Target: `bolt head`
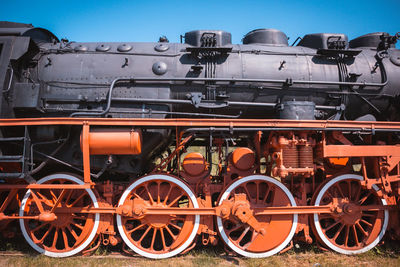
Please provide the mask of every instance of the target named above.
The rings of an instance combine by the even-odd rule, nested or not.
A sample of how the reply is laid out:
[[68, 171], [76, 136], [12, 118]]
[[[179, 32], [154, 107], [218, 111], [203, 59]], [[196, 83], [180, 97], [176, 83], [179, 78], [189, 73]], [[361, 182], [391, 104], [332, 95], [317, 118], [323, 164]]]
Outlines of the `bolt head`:
[[125, 207], [127, 206], [123, 207], [122, 212], [122, 214], [126, 216], [129, 215], [129, 207]]
[[136, 215], [140, 215], [142, 212], [142, 208], [137, 207], [137, 208], [134, 209], [134, 214]]
[[221, 215], [224, 216], [228, 215], [228, 211], [227, 208], [223, 207], [222, 209], [221, 207]]

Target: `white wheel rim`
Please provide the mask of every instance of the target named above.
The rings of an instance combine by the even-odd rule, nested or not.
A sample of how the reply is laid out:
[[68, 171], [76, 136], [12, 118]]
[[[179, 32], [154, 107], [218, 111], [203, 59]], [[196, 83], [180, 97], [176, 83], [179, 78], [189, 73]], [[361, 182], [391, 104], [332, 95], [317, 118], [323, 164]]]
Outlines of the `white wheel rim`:
[[[100, 214], [96, 212], [94, 220], [95, 220], [94, 226], [89, 236], [81, 245], [74, 249], [70, 251], [66, 252], [56, 252], [48, 251], [34, 243], [27, 232], [25, 226], [24, 219], [19, 219], [21, 230], [24, 237], [31, 247], [35, 249], [38, 252], [47, 256], [54, 257], [66, 257], [74, 255], [80, 252], [88, 246], [92, 241], [96, 234], [99, 224]], [[40, 179], [36, 184], [41, 184], [54, 179], [64, 179], [77, 183], [75, 184], [83, 185], [84, 183], [83, 181], [73, 176], [66, 174], [53, 174]], [[28, 190], [25, 195], [21, 203], [20, 211], [19, 212], [19, 216], [24, 216], [24, 210], [28, 199], [31, 194], [31, 190]], [[89, 195], [92, 201], [95, 208], [99, 207], [96, 197], [91, 189], [85, 189]]]
[[[241, 255], [246, 257], [257, 258], [268, 257], [273, 255], [277, 253], [287, 246], [287, 245], [292, 239], [296, 231], [298, 218], [298, 214], [293, 214], [293, 221], [291, 229], [286, 239], [280, 245], [273, 249], [269, 251], [260, 253], [248, 252], [241, 249], [231, 242], [226, 234], [224, 230], [223, 223], [221, 217], [217, 217], [217, 223], [219, 232], [222, 238], [227, 245], [233, 250], [237, 253]], [[228, 187], [223, 194], [219, 202], [220, 206], [224, 200], [228, 198], [233, 189], [240, 185], [249, 181], [256, 180], [261, 180], [269, 182], [282, 189], [289, 199], [291, 204], [293, 207], [297, 206], [294, 198], [288, 189], [281, 183], [275, 179], [267, 176], [257, 175], [252, 175], [237, 180]]]
[[[372, 243], [365, 247], [361, 249], [357, 250], [347, 250], [339, 247], [334, 244], [327, 239], [324, 234], [321, 226], [319, 222], [319, 217], [317, 213], [314, 214], [314, 224], [317, 232], [323, 243], [331, 249], [339, 253], [345, 254], [347, 255], [363, 253], [373, 248], [380, 242], [384, 235], [387, 227], [389, 218], [389, 214], [388, 210], [384, 210], [384, 220], [382, 228], [378, 236]], [[341, 175], [331, 180], [326, 184], [322, 188], [317, 196], [315, 203], [315, 206], [319, 206], [322, 198], [326, 191], [334, 184], [342, 180], [351, 179], [362, 181], [363, 177], [358, 175], [350, 174], [344, 174], [346, 175]], [[377, 193], [380, 189], [375, 184], [372, 187]], [[381, 199], [382, 205], [387, 205], [386, 199]]]
[[[141, 249], [137, 247], [131, 242], [126, 234], [125, 234], [122, 222], [122, 216], [117, 214], [117, 224], [119, 232], [122, 238], [127, 245], [135, 252], [140, 255], [148, 258], [157, 259], [161, 259], [171, 257], [177, 255], [183, 251], [191, 244], [197, 233], [199, 226], [200, 219], [200, 215], [195, 215], [194, 227], [188, 239], [180, 246], [176, 249], [167, 253], [159, 254], [154, 253], [150, 253]], [[125, 201], [130, 192], [139, 185], [143, 183], [147, 182], [151, 180], [162, 180], [174, 183], [183, 189], [188, 195], [193, 204], [194, 209], [199, 207], [197, 200], [194, 194], [186, 184], [179, 180], [173, 177], [165, 175], [149, 175], [151, 176], [144, 177], [138, 180], [129, 186], [124, 192], [117, 206], [121, 206]]]

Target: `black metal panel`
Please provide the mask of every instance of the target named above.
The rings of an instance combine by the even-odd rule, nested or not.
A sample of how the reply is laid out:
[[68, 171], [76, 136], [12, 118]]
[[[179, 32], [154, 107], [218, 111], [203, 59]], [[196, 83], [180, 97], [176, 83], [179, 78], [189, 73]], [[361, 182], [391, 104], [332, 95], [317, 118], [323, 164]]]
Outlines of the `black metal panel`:
[[185, 43], [194, 46], [201, 47], [201, 46], [205, 47], [209, 46], [210, 47], [217, 47], [226, 45], [231, 44], [231, 34], [227, 32], [223, 31], [213, 30], [195, 30], [197, 31], [193, 31], [185, 33]]
[[38, 104], [39, 96], [39, 84], [25, 83], [15, 83], [14, 85], [13, 96], [13, 105], [15, 109], [36, 109]]
[[320, 49], [332, 49], [331, 45], [335, 45], [335, 42], [340, 44], [340, 49], [344, 49], [348, 48], [348, 37], [344, 34], [319, 33], [315, 33], [317, 34], [306, 34], [298, 44], [298, 46], [309, 47], [309, 48]]
[[[381, 41], [381, 36], [384, 35], [388, 35], [388, 33], [382, 32], [374, 32], [376, 33], [371, 33], [363, 35], [352, 40], [349, 43], [350, 48], [357, 48], [361, 47], [370, 48], [378, 48], [382, 40]], [[396, 46], [393, 44], [391, 44], [391, 47], [393, 48]]]
[[258, 29], [250, 32], [245, 35], [243, 39], [243, 44], [262, 44], [275, 45], [288, 46], [288, 39], [286, 35], [281, 31], [274, 29]]

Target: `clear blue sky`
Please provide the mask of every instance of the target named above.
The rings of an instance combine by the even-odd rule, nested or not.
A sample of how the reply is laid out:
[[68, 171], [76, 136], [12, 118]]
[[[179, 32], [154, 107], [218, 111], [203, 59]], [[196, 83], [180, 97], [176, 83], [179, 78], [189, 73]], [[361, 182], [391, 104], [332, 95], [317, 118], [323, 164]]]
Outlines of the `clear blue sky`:
[[246, 33], [257, 28], [274, 28], [284, 31], [290, 38], [289, 43], [295, 40], [297, 36], [302, 36], [307, 33], [326, 32], [347, 34], [350, 39], [369, 32], [384, 31], [394, 34], [400, 30], [400, 0], [353, 1], [335, 0], [325, 1], [321, 0], [299, 1], [286, 0], [276, 1], [242, 1], [182, 0], [123, 1], [103, 0], [94, 1], [74, 0], [67, 1], [55, 0], [31, 1], [17, 0], [3, 0], [0, 10], [0, 20], [30, 23], [36, 26], [48, 29], [60, 38], [65, 37], [72, 41], [157, 41], [160, 35], [166, 35], [171, 42], [178, 42], [180, 34], [196, 29], [219, 29], [231, 32], [234, 43], [239, 43]]

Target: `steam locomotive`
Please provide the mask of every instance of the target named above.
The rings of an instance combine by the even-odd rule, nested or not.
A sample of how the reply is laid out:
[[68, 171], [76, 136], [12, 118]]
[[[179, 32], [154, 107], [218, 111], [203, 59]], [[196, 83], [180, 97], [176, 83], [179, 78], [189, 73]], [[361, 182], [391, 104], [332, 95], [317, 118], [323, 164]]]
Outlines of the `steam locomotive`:
[[[242, 44], [231, 44], [231, 33], [217, 30], [195, 30], [181, 36], [181, 43], [170, 43], [164, 35], [155, 43], [80, 43], [58, 38], [47, 30], [20, 23], [0, 22], [0, 84], [3, 96], [0, 103], [1, 118], [0, 195], [4, 204], [0, 209], [0, 229], [6, 237], [15, 220], [19, 220], [23, 236], [34, 249], [49, 256], [61, 257], [94, 251], [101, 243], [115, 245], [122, 241], [133, 251], [149, 258], [164, 258], [186, 252], [198, 236], [203, 244], [217, 244], [221, 239], [229, 249], [247, 257], [265, 257], [287, 248], [295, 233], [303, 233], [299, 239], [311, 243], [314, 237], [317, 242], [338, 252], [348, 254], [364, 252], [375, 246], [383, 237], [389, 224], [389, 209], [396, 205], [399, 193], [398, 138], [399, 125], [400, 51], [395, 45], [400, 36], [382, 32], [367, 34], [349, 41], [345, 34], [322, 33], [305, 35], [289, 46], [285, 33], [272, 29], [258, 29], [245, 34]], [[116, 224], [121, 237], [113, 230]], [[394, 226], [399, 218], [390, 220]], [[400, 235], [394, 228], [392, 236]]]

